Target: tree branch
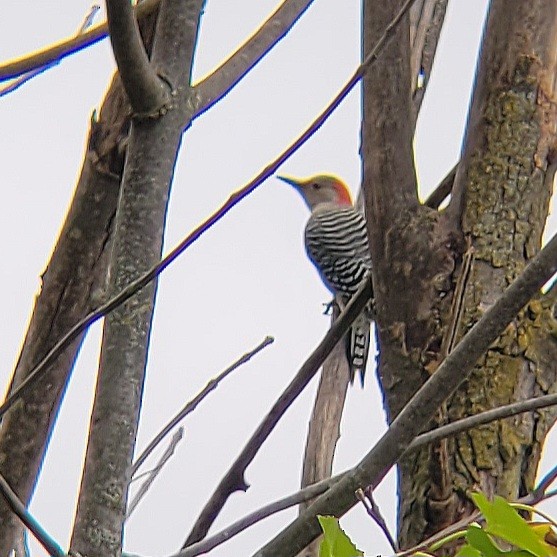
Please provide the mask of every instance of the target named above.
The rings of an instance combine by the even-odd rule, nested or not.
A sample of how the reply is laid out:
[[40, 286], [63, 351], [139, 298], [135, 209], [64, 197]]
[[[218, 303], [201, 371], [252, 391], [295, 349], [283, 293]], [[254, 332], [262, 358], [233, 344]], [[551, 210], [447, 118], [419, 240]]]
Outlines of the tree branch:
[[[0, 81], [4, 81], [18, 77], [24, 74], [38, 69], [45, 66], [58, 62], [67, 57], [104, 39], [108, 34], [108, 27], [107, 22], [103, 22], [85, 33], [61, 41], [38, 52], [34, 52], [4, 64], [0, 66]], [[137, 18], [142, 18], [152, 14], [159, 6], [160, 0], [143, 0], [135, 6]]]
[[[405, 14], [402, 9], [364, 61], [349, 80], [325, 108], [300, 136], [293, 141], [286, 149], [264, 168], [249, 182], [239, 190], [233, 193], [223, 205], [195, 229], [161, 261], [124, 287], [110, 299], [73, 326], [47, 353], [41, 361], [30, 371], [28, 376], [0, 407], [0, 417], [6, 412], [41, 374], [46, 367], [56, 359], [65, 348], [92, 324], [102, 317], [107, 315], [129, 299], [152, 281], [202, 235], [220, 220], [234, 207], [267, 179], [307, 141], [319, 129], [358, 82], [363, 74], [375, 61], [392, 34], [394, 26]], [[403, 9], [408, 9], [413, 0], [407, 0]]]
[[[84, 467], [70, 549], [88, 557], [117, 557], [121, 551], [126, 503], [140, 410], [157, 284], [151, 284], [132, 299], [112, 312], [105, 321], [97, 382]], [[156, 118], [135, 118], [132, 124], [115, 226], [113, 250], [111, 254], [109, 292], [119, 292], [160, 260], [169, 193], [183, 130], [191, 121], [191, 70], [203, 0], [162, 0], [153, 47], [152, 59], [160, 64], [166, 81], [172, 84], [174, 102]]]
[[223, 371], [216, 377], [210, 380], [207, 385], [174, 416], [155, 437], [142, 452], [132, 466], [130, 474], [133, 477], [141, 466], [152, 452], [179, 422], [196, 409], [199, 404], [214, 390], [217, 388], [221, 381], [241, 366], [246, 363], [255, 355], [274, 342], [274, 338], [267, 336], [258, 346], [243, 355], [237, 360]]
[[13, 512], [32, 533], [39, 543], [43, 546], [50, 556], [55, 557], [65, 557], [65, 553], [61, 548], [28, 511], [25, 506], [12, 489], [2, 474], [0, 474], [0, 493], [4, 498]]
[[259, 449], [287, 410], [317, 372], [327, 357], [336, 345], [344, 336], [355, 319], [361, 312], [371, 297], [371, 285], [370, 281], [365, 281], [320, 343], [304, 363], [296, 375], [277, 400], [251, 437], [217, 487], [201, 512], [182, 547], [186, 547], [204, 538], [230, 495], [234, 492], [239, 490], [246, 491], [249, 487], [244, 477], [245, 470], [255, 457]]
[[169, 101], [169, 93], [156, 73], [150, 63], [142, 41], [132, 5], [128, 0], [106, 0], [106, 4], [109, 33], [113, 51], [124, 88], [134, 112], [140, 115], [156, 115]]
[[[251, 37], [214, 71], [196, 85], [197, 99], [194, 118], [203, 113], [219, 101], [234, 88], [253, 67], [259, 63], [278, 41], [282, 39], [311, 5], [314, 0], [285, 0]], [[51, 47], [0, 66], [0, 82], [34, 71], [40, 73], [52, 65], [58, 63], [64, 58], [105, 38], [108, 32], [108, 23], [104, 22], [85, 34], [71, 38]], [[138, 20], [150, 15], [158, 8], [160, 0], [145, 0], [135, 5], [135, 12]]]
[[167, 448], [153, 469], [148, 472], [148, 476], [135, 495], [127, 507], [125, 520], [127, 520], [131, 515], [141, 500], [145, 495], [164, 466], [167, 463], [174, 453], [177, 445], [183, 437], [184, 432], [184, 428], [180, 427], [173, 436]]
[[[172, 557], [193, 557], [208, 552], [254, 524], [265, 518], [302, 502], [307, 501], [325, 492], [347, 474], [354, 470], [354, 468], [335, 476], [318, 482], [302, 489], [291, 495], [264, 506], [230, 525], [215, 535], [189, 546]], [[426, 445], [439, 440], [497, 420], [507, 418], [522, 413], [557, 404], [557, 393], [510, 404], [453, 422], [417, 436], [408, 447], [404, 456]], [[557, 476], [557, 466], [543, 478], [531, 495], [520, 500], [532, 504], [537, 503], [554, 481]]]
[[517, 279], [507, 288], [503, 294], [486, 312], [442, 363], [437, 370], [412, 398], [392, 423], [389, 429], [358, 465], [332, 488], [313, 503], [306, 512], [287, 527], [255, 554], [257, 557], [284, 556], [295, 555], [320, 534], [319, 525], [316, 518], [317, 514], [331, 514], [340, 517], [356, 503], [355, 490], [370, 485], [375, 488], [389, 469], [403, 454], [413, 439], [427, 424], [444, 400], [454, 392], [460, 383], [468, 377], [478, 359], [520, 310], [557, 271], [557, 235], [548, 244], [535, 256]]
[[229, 93], [254, 66], [258, 64], [271, 49], [290, 31], [292, 27], [311, 5], [314, 0], [285, 0], [276, 10], [261, 26], [252, 37], [237, 50], [213, 72], [195, 86], [199, 101], [196, 117], [209, 109]]

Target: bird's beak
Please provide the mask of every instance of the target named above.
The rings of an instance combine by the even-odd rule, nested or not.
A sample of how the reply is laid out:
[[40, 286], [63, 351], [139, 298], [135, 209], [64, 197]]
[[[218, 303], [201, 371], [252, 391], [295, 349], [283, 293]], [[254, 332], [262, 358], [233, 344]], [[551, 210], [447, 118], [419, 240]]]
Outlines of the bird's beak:
[[303, 181], [292, 177], [286, 176], [281, 176], [277, 175], [276, 177], [282, 181], [296, 188], [299, 188], [303, 186]]

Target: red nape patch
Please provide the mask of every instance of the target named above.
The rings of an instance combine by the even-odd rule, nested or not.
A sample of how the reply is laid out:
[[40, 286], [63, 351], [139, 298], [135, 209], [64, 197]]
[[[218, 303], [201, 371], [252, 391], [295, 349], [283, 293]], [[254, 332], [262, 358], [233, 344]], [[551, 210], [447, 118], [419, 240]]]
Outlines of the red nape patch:
[[341, 180], [336, 180], [334, 186], [337, 192], [338, 197], [338, 201], [341, 205], [345, 205], [352, 206], [352, 200], [350, 192], [348, 188]]

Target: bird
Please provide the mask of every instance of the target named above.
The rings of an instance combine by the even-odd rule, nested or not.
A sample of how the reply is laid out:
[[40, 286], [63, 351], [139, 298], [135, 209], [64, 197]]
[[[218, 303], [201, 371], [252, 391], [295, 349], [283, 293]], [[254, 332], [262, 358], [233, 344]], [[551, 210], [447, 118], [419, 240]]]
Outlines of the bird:
[[[310, 216], [305, 228], [304, 238], [307, 255], [318, 271], [324, 284], [335, 297], [342, 310], [361, 285], [370, 275], [372, 266], [367, 234], [365, 216], [354, 206], [348, 186], [337, 175], [321, 174], [302, 179], [286, 176], [276, 176], [281, 180], [294, 187], [301, 195], [311, 212]], [[370, 329], [372, 318], [372, 302], [360, 315], [353, 324], [346, 338], [346, 350], [349, 366], [351, 384], [358, 372], [363, 387], [370, 342]]]

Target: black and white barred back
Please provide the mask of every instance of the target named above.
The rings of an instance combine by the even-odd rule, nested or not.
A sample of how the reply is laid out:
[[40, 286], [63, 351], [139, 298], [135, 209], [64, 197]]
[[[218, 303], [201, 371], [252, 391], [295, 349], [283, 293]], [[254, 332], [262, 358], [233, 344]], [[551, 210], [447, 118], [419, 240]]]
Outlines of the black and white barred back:
[[[368, 244], [365, 217], [354, 207], [336, 207], [321, 207], [314, 210], [306, 226], [305, 233], [306, 248], [309, 257], [315, 265], [327, 287], [336, 295], [340, 295], [344, 306], [356, 292], [361, 283], [371, 272], [371, 261]], [[354, 323], [347, 341], [347, 352], [350, 365], [350, 374], [352, 382], [357, 371], [360, 372], [362, 384], [368, 355], [370, 340], [370, 310], [366, 310]]]

